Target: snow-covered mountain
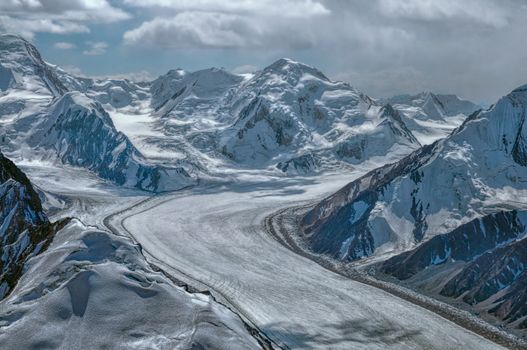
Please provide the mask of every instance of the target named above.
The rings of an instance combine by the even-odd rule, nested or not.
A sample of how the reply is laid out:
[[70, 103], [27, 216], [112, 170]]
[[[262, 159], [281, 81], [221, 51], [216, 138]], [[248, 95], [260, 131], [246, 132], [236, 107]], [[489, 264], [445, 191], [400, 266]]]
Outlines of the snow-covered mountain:
[[175, 159], [182, 163], [187, 164], [189, 171], [196, 170], [201, 173], [214, 172], [216, 167], [225, 163], [225, 158], [218, 151], [219, 132], [231, 123], [230, 102], [240, 84], [245, 79], [220, 68], [211, 68], [192, 72], [187, 72], [180, 69], [172, 70], [149, 83], [150, 98], [149, 103], [150, 109], [145, 112], [149, 117], [149, 122], [146, 126], [143, 137], [138, 137], [138, 144], [142, 145], [153, 158], [168, 161]]
[[148, 91], [149, 87], [149, 83], [139, 83], [133, 82], [127, 79], [96, 79], [85, 77], [75, 76], [67, 72], [60, 67], [48, 64], [65, 87], [70, 91], [75, 91], [83, 93], [92, 99], [100, 103], [103, 107], [108, 109], [119, 108], [136, 105], [148, 99], [149, 95]]
[[54, 96], [59, 96], [66, 91], [66, 88], [48, 64], [43, 61], [37, 49], [30, 43], [18, 36], [9, 34], [0, 34], [0, 91], [5, 91], [9, 89], [23, 90], [45, 95], [50, 94]]
[[[69, 88], [79, 90], [102, 103], [116, 123], [129, 128], [132, 142], [152, 160], [166, 162], [176, 160], [191, 172], [209, 172], [217, 166], [278, 169], [289, 174], [305, 174], [346, 164], [357, 164], [376, 157], [381, 162], [398, 159], [421, 146], [404, 123], [401, 115], [390, 107], [378, 104], [372, 99], [345, 83], [331, 81], [314, 68], [289, 59], [281, 59], [253, 75], [238, 75], [216, 68], [187, 72], [180, 69], [173, 70], [151, 82], [139, 86], [127, 82], [127, 98], [130, 104], [122, 106], [105, 102], [110, 98], [94, 90], [94, 86], [103, 86], [102, 82], [78, 83], [77, 79], [57, 68], [58, 74]], [[135, 129], [124, 118], [139, 120]], [[106, 83], [114, 89], [116, 81]]]
[[380, 100], [384, 103], [388, 103], [392, 105], [400, 112], [405, 123], [423, 145], [432, 143], [438, 139], [445, 137], [456, 128], [470, 115], [481, 108], [481, 107], [469, 101], [462, 99], [455, 95], [436, 94], [431, 92], [423, 92], [416, 95], [400, 95], [390, 98]]
[[43, 211], [40, 199], [30, 182], [24, 173], [20, 170], [8, 159], [0, 153], [0, 286], [0, 301], [8, 294], [16, 284], [22, 273], [27, 260], [43, 251], [51, 241], [56, 230], [60, 227], [63, 223], [52, 224]]
[[50, 348], [137, 349], [172, 348], [193, 349], [260, 349], [257, 333], [226, 307], [218, 303], [210, 294], [186, 291], [185, 286], [178, 286], [159, 271], [154, 271], [141, 254], [141, 249], [127, 238], [118, 236], [86, 226], [74, 219], [58, 233], [46, 251], [33, 259], [27, 264], [25, 272], [14, 290], [0, 305], [0, 340], [2, 347], [26, 349], [45, 347]]
[[[491, 108], [473, 115], [449, 137], [422, 148], [398, 162], [380, 168], [351, 183], [334, 195], [324, 200], [304, 218], [304, 224], [307, 231], [315, 240], [343, 242], [352, 237], [348, 249], [342, 250], [341, 258], [353, 259], [368, 255], [379, 249], [383, 251], [405, 249], [434, 235], [448, 232], [462, 224], [488, 213], [492, 209], [521, 207], [521, 202], [516, 201], [527, 192], [526, 182], [527, 148], [525, 144], [527, 137], [524, 121], [527, 107], [527, 88], [522, 86], [501, 99]], [[337, 248], [327, 249], [331, 254], [339, 255], [341, 243]], [[342, 225], [335, 225], [337, 219], [343, 219]], [[337, 231], [344, 235], [337, 239]]]
[[[349, 184], [338, 192], [322, 201], [305, 216], [302, 223], [306, 238], [314, 250], [348, 261], [370, 256], [392, 255], [418, 247], [414, 250], [391, 259], [384, 266], [385, 271], [400, 278], [407, 278], [430, 266], [440, 265], [457, 267], [458, 275], [450, 271], [450, 287], [445, 286], [441, 294], [457, 297], [463, 294], [468, 302], [473, 302], [465, 291], [478, 292], [477, 286], [487, 291], [476, 302], [498, 296], [498, 292], [515, 288], [517, 283], [523, 283], [523, 260], [512, 257], [509, 252], [520, 251], [524, 243], [516, 243], [526, 235], [525, 197], [527, 199], [527, 130], [525, 124], [527, 108], [527, 85], [513, 91], [487, 110], [475, 113], [448, 137], [424, 147], [398, 162], [377, 169]], [[495, 270], [485, 277], [482, 262], [491, 256], [496, 263]], [[504, 298], [508, 306], [518, 293]], [[464, 260], [468, 265], [449, 265]]]
[[[437, 94], [430, 92], [423, 92], [416, 95], [399, 95], [386, 99], [385, 103], [389, 103], [397, 107], [399, 107], [409, 113], [409, 116], [422, 120], [441, 120], [461, 114], [468, 116], [477, 110], [482, 108], [468, 100], [464, 100], [455, 95], [449, 94]], [[408, 108], [413, 106], [413, 109]]]
[[340, 162], [355, 164], [374, 157], [384, 157], [388, 154], [398, 159], [420, 145], [393, 109], [388, 112], [368, 97], [345, 83], [332, 82], [313, 67], [288, 59], [280, 59], [256, 74], [239, 76], [217, 68], [188, 72], [179, 69], [170, 71], [150, 84], [152, 128], [163, 132], [161, 137], [153, 137], [150, 130], [141, 142], [155, 144], [163, 150], [177, 145], [185, 161], [193, 162], [195, 167], [204, 168], [217, 161], [250, 168], [277, 168], [289, 174], [308, 173], [333, 167]]
[[527, 211], [502, 211], [475, 219], [445, 234], [437, 235], [416, 248], [390, 258], [381, 265], [381, 272], [391, 275], [426, 291], [453, 298], [458, 298], [480, 310], [484, 310], [509, 323], [520, 328], [527, 328], [527, 296], [526, 292], [527, 278], [527, 237]]
[[[286, 171], [301, 172], [320, 164], [341, 161], [352, 164], [357, 164], [374, 157], [382, 157], [392, 154], [400, 156], [420, 146], [395, 110], [388, 106], [377, 105], [372, 99], [345, 83], [330, 81], [324, 74], [312, 67], [287, 59], [280, 59], [256, 74], [241, 85], [231, 106], [231, 112], [235, 117], [234, 122], [221, 133], [220, 147], [223, 153], [235, 161], [254, 166], [277, 164], [279, 168]], [[308, 158], [314, 161], [305, 162]]]
[[[157, 191], [181, 188], [193, 182], [191, 177], [216, 176], [225, 168], [251, 168], [279, 171], [289, 175], [310, 174], [325, 170], [358, 165], [367, 161], [371, 164], [382, 164], [399, 159], [421, 146], [420, 140], [428, 141], [444, 134], [452, 126], [443, 119], [455, 114], [459, 122], [472, 105], [453, 96], [431, 94], [395, 99], [394, 104], [377, 102], [346, 83], [331, 81], [317, 69], [289, 59], [281, 59], [253, 75], [238, 75], [216, 68], [191, 72], [172, 70], [151, 82], [137, 83], [126, 80], [77, 77], [43, 61], [35, 48], [22, 38], [11, 35], [1, 35], [3, 91], [0, 96], [1, 128], [4, 134], [0, 142], [8, 155], [16, 159], [47, 160], [90, 169], [103, 178], [122, 185]], [[420, 110], [409, 116], [408, 109]]]
[[213, 118], [221, 120], [223, 115], [215, 109], [223, 106], [227, 98], [239, 84], [243, 81], [243, 77], [231, 73], [221, 68], [210, 68], [201, 70], [194, 72], [189, 72], [179, 69], [170, 71], [166, 74], [159, 77], [152, 82], [150, 89], [152, 95], [151, 102], [151, 106], [155, 109], [156, 115], [165, 117], [169, 116], [180, 119], [189, 119], [194, 116], [209, 114]]
[[38, 194], [24, 173], [0, 153], [0, 342], [3, 348], [100, 348], [140, 349], [161, 347], [170, 348], [262, 349], [261, 343], [266, 341], [258, 332], [225, 306], [219, 303], [209, 293], [192, 291], [183, 283], [172, 280], [146, 261], [139, 246], [132, 243], [129, 238], [119, 236], [87, 226], [77, 219], [62, 219], [52, 224], [44, 212]]
[[169, 168], [156, 165], [150, 165], [136, 149], [124, 134], [116, 131], [111, 119], [99, 103], [93, 101], [80, 93], [74, 92], [66, 94], [56, 101], [49, 109], [42, 123], [37, 125], [28, 140], [29, 145], [37, 149], [49, 150], [64, 163], [82, 167], [92, 170], [103, 178], [108, 179], [120, 185], [125, 185], [153, 191], [163, 191], [177, 189], [191, 184], [193, 181], [183, 168]]
[[[3, 34], [0, 38], [0, 55], [4, 69], [1, 80], [12, 75], [15, 79], [5, 86], [5, 91], [0, 92], [0, 112], [2, 137], [0, 143], [6, 153], [15, 158], [44, 160], [82, 167], [92, 170], [102, 178], [123, 185], [153, 191], [161, 191], [177, 189], [189, 185], [194, 181], [184, 169], [174, 164], [167, 166], [149, 163], [122, 132], [117, 131], [112, 120], [100, 103], [89, 97], [90, 95], [104, 103], [114, 107], [124, 103], [128, 105], [132, 98], [124, 96], [116, 91], [124, 91], [116, 81], [109, 82], [105, 88], [88, 80], [76, 79], [42, 61], [36, 49], [29, 43], [20, 37]], [[137, 98], [138, 88], [130, 85], [130, 91], [134, 91]], [[67, 92], [71, 87], [81, 91]]]

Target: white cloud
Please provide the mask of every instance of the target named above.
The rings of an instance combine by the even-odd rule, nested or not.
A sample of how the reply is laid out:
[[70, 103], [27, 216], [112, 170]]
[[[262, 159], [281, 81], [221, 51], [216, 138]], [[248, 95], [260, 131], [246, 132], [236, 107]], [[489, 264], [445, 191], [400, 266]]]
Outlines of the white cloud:
[[106, 0], [0, 0], [0, 26], [5, 31], [17, 33], [31, 40], [37, 32], [61, 34], [89, 32], [89, 25], [95, 23], [110, 23], [131, 18], [131, 15], [123, 10], [113, 6]]
[[379, 7], [382, 13], [387, 16], [429, 21], [452, 20], [450, 19], [466, 20], [492, 26], [499, 28], [508, 24], [508, 15], [502, 6], [500, 6], [492, 0], [465, 0], [461, 1], [457, 0], [379, 0]]
[[40, 0], [3, 0], [1, 4], [0, 5], [0, 9], [7, 10], [13, 10], [17, 9], [26, 8], [33, 9], [42, 7], [42, 4]]
[[228, 1], [206, 0], [124, 0], [124, 3], [135, 6], [144, 7], [158, 7], [172, 9], [179, 12], [190, 11], [217, 12], [223, 13], [252, 14], [264, 16], [269, 15], [284, 17], [308, 17], [329, 14], [330, 12], [321, 1], [311, 0], [232, 0]]
[[127, 31], [123, 36], [125, 44], [154, 45], [165, 47], [188, 48], [233, 48], [277, 46], [284, 48], [307, 48], [313, 45], [313, 31], [318, 30], [310, 26], [308, 21], [328, 16], [331, 12], [320, 0], [240, 0], [224, 1], [202, 0], [124, 0], [125, 4], [141, 7], [148, 7], [159, 16], [144, 22], [137, 28]]
[[243, 46], [248, 43], [246, 37], [241, 33], [241, 29], [244, 25], [243, 20], [235, 15], [208, 13], [187, 12], [176, 15], [174, 18], [156, 18], [143, 24], [137, 28], [125, 33], [124, 38], [126, 44], [149, 43], [153, 43], [163, 46], [188, 47], [198, 46], [199, 47], [236, 47]]
[[40, 32], [58, 34], [81, 33], [89, 32], [89, 28], [85, 25], [69, 21], [57, 21], [46, 19], [23, 19], [6, 16], [0, 16], [0, 27], [3, 27], [3, 30], [7, 32], [19, 34], [31, 40], [36, 32]]
[[0, 10], [5, 14], [27, 18], [42, 18], [58, 20], [82, 21], [105, 22], [113, 22], [127, 19], [132, 16], [123, 10], [113, 6], [106, 0], [2, 0], [0, 3]]
[[105, 42], [100, 41], [98, 42], [88, 41], [86, 43], [88, 47], [89, 48], [82, 52], [85, 55], [101, 55], [105, 53], [107, 48], [108, 48], [108, 44]]
[[67, 42], [57, 42], [52, 46], [57, 49], [66, 50], [75, 48], [75, 45], [71, 43]]
[[261, 17], [214, 12], [199, 12], [194, 11], [179, 13], [173, 17], [167, 18], [157, 17], [150, 21], [145, 22], [138, 27], [124, 33], [124, 43], [128, 45], [151, 45], [164, 47], [187, 48], [232, 48], [255, 47], [273, 47], [294, 48], [298, 49], [311, 47], [313, 43], [313, 35], [312, 28], [307, 27], [301, 28], [301, 20], [283, 20], [279, 18]]

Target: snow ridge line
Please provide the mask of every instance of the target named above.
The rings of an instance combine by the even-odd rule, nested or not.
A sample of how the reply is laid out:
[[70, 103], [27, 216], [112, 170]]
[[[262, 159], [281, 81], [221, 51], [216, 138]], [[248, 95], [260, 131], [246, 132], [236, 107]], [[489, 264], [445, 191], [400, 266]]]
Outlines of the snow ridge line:
[[[288, 350], [289, 347], [280, 346], [276, 343], [260, 329], [256, 325], [244, 312], [235, 307], [231, 300], [212, 288], [211, 286], [191, 276], [180, 270], [165, 264], [157, 259], [140, 244], [129, 230], [122, 224], [129, 216], [121, 217], [117, 224], [119, 229], [112, 223], [113, 219], [142, 206], [156, 199], [196, 187], [198, 185], [190, 185], [179, 190], [160, 193], [149, 197], [138, 202], [127, 208], [118, 211], [107, 216], [103, 220], [103, 224], [107, 231], [118, 236], [130, 238], [139, 249], [144, 258], [153, 271], [161, 273], [179, 287], [182, 287], [187, 293], [201, 293], [210, 296], [214, 301], [225, 307], [238, 316], [251, 336], [255, 339], [262, 349], [267, 350], [273, 350], [277, 349]], [[199, 289], [167, 272], [168, 269], [172, 269], [182, 276], [198, 285], [205, 287], [207, 289]], [[138, 213], [144, 212], [171, 200], [173, 198], [168, 198], [158, 202], [139, 211]], [[214, 294], [220, 297], [222, 300], [221, 302]], [[164, 264], [165, 268], [159, 266]]]
[[497, 344], [512, 350], [527, 350], [527, 342], [490, 324], [466, 311], [457, 308], [451, 305], [413, 291], [393, 283], [379, 280], [346, 264], [323, 255], [312, 253], [302, 241], [299, 229], [299, 214], [306, 211], [315, 205], [311, 203], [280, 209], [264, 218], [262, 224], [264, 231], [279, 243], [288, 249], [297, 254], [313, 261], [324, 268], [334, 273], [361, 283], [377, 288], [436, 314], [472, 332]]

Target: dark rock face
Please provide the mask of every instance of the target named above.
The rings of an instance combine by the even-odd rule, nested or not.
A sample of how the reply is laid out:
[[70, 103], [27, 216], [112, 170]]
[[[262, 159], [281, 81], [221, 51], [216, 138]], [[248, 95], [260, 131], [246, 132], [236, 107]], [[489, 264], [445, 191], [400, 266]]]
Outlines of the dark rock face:
[[[524, 238], [526, 233], [527, 212], [507, 211], [485, 216], [465, 224], [446, 234], [435, 236], [415, 249], [393, 257], [382, 264], [381, 271], [402, 280], [410, 278], [428, 267], [436, 265], [448, 265], [456, 261], [465, 261], [465, 265], [453, 275], [445, 277], [432, 271], [426, 276], [438, 285], [445, 283], [438, 294], [453, 298], [460, 298], [468, 304], [475, 305], [492, 300], [486, 310], [499, 319], [512, 323], [524, 318], [527, 314], [527, 238]], [[521, 320], [519, 327], [526, 328], [527, 324], [525, 320]]]
[[520, 128], [519, 128], [515, 138], [514, 143], [512, 147], [511, 154], [515, 162], [523, 166], [527, 166], [527, 141], [525, 138], [527, 135], [527, 125], [525, 125], [525, 112], [521, 120]]
[[527, 240], [523, 239], [521, 240], [485, 253], [471, 261], [462, 271], [449, 281], [441, 291], [442, 295], [456, 298], [463, 295], [463, 300], [469, 304], [473, 304], [481, 302], [494, 295], [501, 290], [514, 284], [517, 280], [521, 278], [527, 266]]
[[358, 141], [352, 140], [339, 144], [336, 149], [335, 152], [338, 157], [344, 159], [354, 159], [359, 160], [364, 158], [364, 151], [368, 146], [366, 138]]
[[[239, 123], [243, 123], [243, 127], [239, 129], [237, 135], [239, 139], [243, 139], [248, 130], [253, 129], [259, 122], [264, 121], [271, 129], [275, 135], [275, 141], [278, 146], [286, 146], [292, 143], [292, 136], [286, 131], [292, 128], [292, 124], [289, 120], [285, 120], [271, 116], [265, 101], [260, 98], [254, 98], [241, 112], [235, 126]], [[259, 135], [258, 138], [265, 137]]]
[[12, 87], [16, 82], [15, 78], [12, 71], [8, 69], [7, 69], [0, 64], [0, 91], [5, 91]]
[[526, 226], [520, 219], [517, 211], [508, 211], [489, 215], [479, 218], [460, 226], [449, 233], [435, 236], [413, 250], [405, 252], [389, 259], [383, 263], [382, 271], [403, 280], [411, 277], [429, 266], [443, 264], [453, 260], [471, 261], [476, 257], [503, 244], [520, 237], [525, 234]]
[[321, 230], [316, 234], [308, 236], [308, 241], [314, 251], [321, 253], [328, 254], [338, 259], [355, 260], [371, 254], [374, 248], [374, 242], [373, 237], [367, 225], [368, 214], [373, 208], [377, 199], [377, 193], [373, 191], [363, 193], [354, 201], [355, 205], [342, 206], [334, 215], [331, 221]]
[[[126, 136], [116, 130], [110, 117], [100, 105], [94, 102], [90, 105], [84, 106], [78, 101], [79, 95], [73, 94], [66, 94], [57, 105], [57, 107], [49, 116], [50, 121], [44, 125], [40, 131], [34, 135], [30, 141], [32, 146], [53, 150], [63, 163], [86, 168], [93, 171], [103, 178], [111, 181], [119, 185], [128, 185], [151, 191], [161, 190], [163, 179], [173, 175], [175, 184], [178, 180], [185, 179], [191, 182], [189, 174], [182, 168], [166, 168], [148, 164]], [[61, 102], [66, 108], [60, 107]]]
[[385, 120], [394, 134], [405, 138], [414, 143], [419, 144], [419, 142], [408, 128], [404, 122], [399, 112], [393, 108], [390, 104], [386, 104], [381, 111], [381, 115]]
[[285, 173], [308, 174], [316, 171], [319, 166], [319, 161], [312, 153], [308, 153], [277, 164], [276, 167], [280, 170]]
[[486, 253], [477, 258], [469, 264], [458, 274], [446, 284], [439, 294], [455, 298], [461, 297], [464, 302], [473, 305], [487, 300], [498, 295], [488, 312], [510, 323], [522, 319], [519, 328], [526, 328], [527, 304], [527, 238], [515, 242]]
[[44, 250], [51, 241], [54, 234], [63, 223], [51, 224], [43, 211], [39, 197], [26, 176], [9, 160], [0, 153], [0, 250], [1, 254], [0, 261], [0, 299], [4, 298], [13, 288], [23, 271], [24, 264], [28, 259]]
[[517, 108], [520, 112], [516, 127], [512, 132], [504, 133], [502, 137], [502, 142], [506, 152], [510, 152], [512, 158], [518, 165], [527, 166], [527, 124], [525, 120], [526, 119], [525, 96], [527, 92], [527, 84], [514, 90], [506, 97], [513, 108]]
[[[315, 252], [328, 254], [340, 259], [353, 260], [373, 254], [375, 243], [367, 223], [369, 214], [374, 207], [385, 186], [398, 177], [411, 174], [429, 159], [433, 154], [436, 143], [425, 146], [398, 162], [379, 168], [352, 182], [331, 196], [323, 200], [306, 214], [301, 221], [301, 227], [311, 247]], [[419, 232], [415, 240], [421, 240], [426, 225], [420, 204], [416, 204], [416, 220], [414, 232]], [[364, 211], [360, 217], [351, 219], [356, 207], [361, 207]], [[341, 252], [344, 247], [347, 253]]]

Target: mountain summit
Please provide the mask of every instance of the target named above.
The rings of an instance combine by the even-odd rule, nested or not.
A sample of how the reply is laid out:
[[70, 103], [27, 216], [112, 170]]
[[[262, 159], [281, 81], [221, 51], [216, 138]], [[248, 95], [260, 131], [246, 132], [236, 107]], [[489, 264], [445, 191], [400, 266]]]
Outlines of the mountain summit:
[[55, 96], [59, 96], [68, 90], [65, 87], [52, 70], [42, 59], [37, 49], [31, 43], [19, 36], [10, 34], [0, 34], [0, 90], [4, 91], [10, 88], [14, 88], [42, 93], [49, 93]]

